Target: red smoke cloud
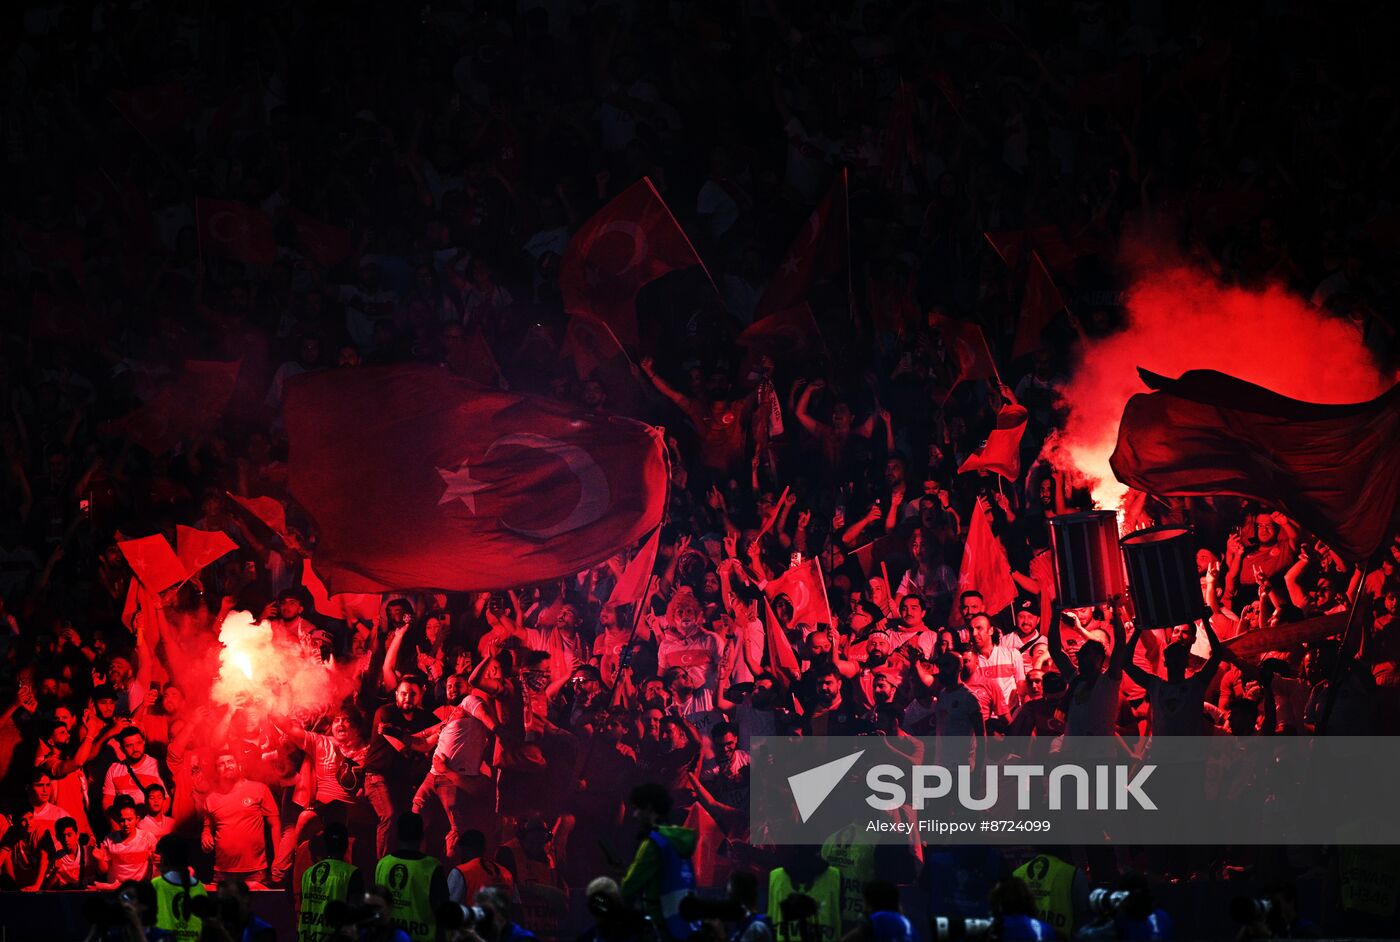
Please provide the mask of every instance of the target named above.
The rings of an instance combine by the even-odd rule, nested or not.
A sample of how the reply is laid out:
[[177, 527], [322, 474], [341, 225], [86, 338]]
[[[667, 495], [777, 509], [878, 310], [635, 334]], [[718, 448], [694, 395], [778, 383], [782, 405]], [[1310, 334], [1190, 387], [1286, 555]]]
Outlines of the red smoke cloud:
[[1064, 396], [1070, 411], [1064, 434], [1057, 439], [1061, 454], [1049, 457], [1063, 468], [1065, 460], [1088, 480], [1097, 506], [1117, 509], [1127, 489], [1114, 479], [1108, 463], [1125, 403], [1132, 394], [1145, 391], [1136, 372], [1139, 366], [1172, 377], [1192, 369], [1215, 369], [1297, 399], [1325, 403], [1345, 403], [1373, 399], [1392, 384], [1362, 346], [1359, 332], [1351, 323], [1322, 313], [1300, 298], [1276, 287], [1258, 291], [1222, 286], [1207, 274], [1181, 264], [1141, 264], [1126, 297], [1126, 328], [1083, 349]]

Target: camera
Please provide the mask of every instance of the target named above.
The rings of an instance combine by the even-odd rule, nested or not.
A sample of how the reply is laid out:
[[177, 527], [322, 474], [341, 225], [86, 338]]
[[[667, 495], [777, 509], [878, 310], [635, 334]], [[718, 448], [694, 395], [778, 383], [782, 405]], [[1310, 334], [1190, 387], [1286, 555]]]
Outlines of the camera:
[[470, 929], [490, 922], [491, 916], [483, 907], [449, 902], [440, 906], [437, 912], [437, 918], [440, 926], [445, 930]]
[[1266, 897], [1237, 896], [1230, 901], [1229, 908], [1229, 914], [1236, 923], [1243, 925], [1255, 923], [1267, 918], [1273, 909], [1273, 901]]
[[1112, 890], [1101, 887], [1090, 890], [1089, 899], [1089, 907], [1091, 912], [1096, 915], [1114, 915], [1123, 903], [1131, 895], [1129, 890]]
[[953, 940], [982, 938], [990, 935], [994, 925], [994, 919], [982, 917], [940, 916], [935, 915], [930, 918], [930, 935], [934, 942], [949, 942]]

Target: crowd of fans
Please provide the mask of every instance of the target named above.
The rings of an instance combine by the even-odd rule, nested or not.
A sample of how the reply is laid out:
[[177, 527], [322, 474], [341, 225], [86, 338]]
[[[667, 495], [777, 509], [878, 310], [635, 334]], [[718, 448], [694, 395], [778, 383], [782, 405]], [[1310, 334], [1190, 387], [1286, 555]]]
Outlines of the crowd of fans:
[[[113, 887], [155, 875], [159, 839], [186, 836], [201, 879], [294, 886], [328, 823], [346, 824], [363, 870], [392, 849], [400, 816], [420, 812], [456, 900], [502, 887], [542, 932], [563, 917], [565, 893], [609, 873], [635, 902], [626, 797], [638, 781], [665, 786], [703, 886], [782, 862], [749, 831], [748, 744], [757, 735], [1119, 736], [1383, 733], [1394, 659], [1400, 534], [1362, 572], [1284, 516], [1236, 500], [1148, 501], [1142, 520], [1193, 525], [1206, 619], [1167, 633], [1138, 631], [1111, 605], [1052, 617], [1047, 520], [1091, 505], [1082, 480], [1038, 455], [1064, 416], [1058, 394], [1083, 344], [1116, 329], [1123, 286], [1112, 255], [1124, 231], [1151, 227], [1227, 283], [1283, 285], [1354, 328], [1384, 369], [1394, 369], [1394, 268], [1377, 264], [1394, 243], [1395, 113], [1382, 32], [1308, 4], [1011, 3], [963, 8], [878, 2], [320, 4], [54, 3], [8, 11], [0, 293], [9, 315], [0, 324], [0, 886], [25, 891]], [[607, 412], [623, 401], [666, 430], [674, 478], [654, 577], [640, 600], [613, 597], [628, 555], [557, 584], [473, 593], [386, 593], [375, 615], [348, 622], [319, 613], [301, 580], [315, 530], [287, 494], [280, 400], [295, 375], [412, 360], [460, 370], [467, 337], [483, 338], [499, 367], [498, 384]], [[569, 234], [608, 199], [645, 174], [684, 224], [713, 279], [673, 275], [638, 297], [643, 343], [630, 376], [581, 376], [560, 351], [566, 323], [556, 275]], [[209, 698], [219, 620], [235, 608], [259, 615], [354, 690], [334, 708], [289, 716]], [[790, 239], [843, 167], [849, 170], [850, 260], [819, 278], [808, 298], [823, 337], [798, 354], [735, 345]], [[116, 542], [180, 525], [226, 532], [239, 547], [163, 598], [167, 632], [122, 620], [131, 573]], [[121, 421], [190, 361], [240, 359], [236, 390], [220, 420], [156, 453], [122, 434]], [[984, 231], [1034, 232], [1069, 303], [1036, 354], [1008, 362], [1023, 277], [991, 248]], [[273, 265], [233, 262], [198, 242], [195, 197], [238, 200], [280, 219]], [[800, 558], [821, 560], [833, 622], [798, 624], [781, 598], [774, 610], [799, 660], [796, 671], [772, 663], [761, 588]], [[957, 576], [969, 518], [985, 510], [1006, 550], [1019, 598], [998, 612]], [[956, 473], [1008, 400], [1028, 408], [1020, 479]], [[1361, 605], [1346, 651], [1334, 637], [1239, 659], [1222, 641]], [[939, 853], [867, 854], [833, 843], [825, 860], [854, 878], [937, 888]], [[941, 316], [980, 322], [1005, 382], [960, 382]], [[353, 233], [352, 251], [329, 268], [303, 247], [281, 214], [292, 207]], [[165, 130], [112, 106], [113, 91], [172, 86], [191, 98]], [[228, 497], [273, 497], [287, 508], [287, 534], [274, 533]], [[1327, 864], [1306, 854], [1270, 862], [1271, 876], [1295, 878]], [[1132, 860], [1089, 860], [1099, 883]], [[1197, 872], [1222, 874], [1241, 862], [1212, 857]]]

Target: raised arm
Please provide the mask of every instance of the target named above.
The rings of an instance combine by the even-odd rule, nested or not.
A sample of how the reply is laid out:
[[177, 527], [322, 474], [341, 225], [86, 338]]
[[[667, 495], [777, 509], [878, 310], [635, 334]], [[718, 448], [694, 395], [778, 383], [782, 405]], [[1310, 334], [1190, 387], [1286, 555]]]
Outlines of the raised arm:
[[1110, 657], [1107, 671], [1116, 670], [1122, 672], [1125, 668], [1126, 664], [1131, 663], [1131, 649], [1127, 642], [1125, 625], [1118, 599], [1112, 599], [1110, 603], [1110, 617], [1113, 633], [1113, 651]]
[[1063, 648], [1061, 626], [1063, 617], [1075, 617], [1067, 612], [1060, 615], [1051, 617], [1049, 622], [1048, 639], [1048, 645], [1049, 653], [1059, 672], [1068, 681], [1075, 676], [1076, 672], [1074, 664]]
[[650, 357], [644, 357], [639, 364], [641, 370], [662, 394], [680, 408], [688, 413], [692, 410], [692, 403], [689, 398], [671, 386], [654, 371], [654, 359]]

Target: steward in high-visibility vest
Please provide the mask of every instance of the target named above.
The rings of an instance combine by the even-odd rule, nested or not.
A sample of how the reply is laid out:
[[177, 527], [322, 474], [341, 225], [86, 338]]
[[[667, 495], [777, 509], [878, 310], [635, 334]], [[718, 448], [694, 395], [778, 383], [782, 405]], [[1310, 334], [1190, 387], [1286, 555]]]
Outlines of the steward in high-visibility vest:
[[[768, 913], [774, 925], [776, 942], [836, 942], [842, 937], [842, 872], [829, 864], [820, 856], [820, 848], [803, 846], [795, 849], [796, 856], [787, 866], [773, 869], [769, 877]], [[810, 901], [797, 899], [806, 896]]]
[[327, 925], [325, 918], [326, 907], [332, 900], [344, 903], [359, 902], [364, 893], [363, 878], [358, 869], [343, 859], [348, 848], [348, 833], [343, 825], [334, 822], [325, 828], [322, 840], [325, 856], [304, 871], [301, 881], [301, 891], [297, 917], [297, 942], [324, 942], [333, 936], [334, 927]]
[[1075, 930], [1075, 880], [1078, 868], [1052, 854], [1042, 853], [1033, 858], [1013, 872], [1014, 876], [1024, 881], [1036, 903], [1038, 918], [1052, 928], [1059, 939], [1071, 938]]
[[670, 794], [663, 786], [650, 783], [636, 787], [628, 798], [633, 814], [644, 830], [635, 856], [622, 880], [621, 891], [625, 901], [637, 907], [675, 942], [684, 942], [700, 928], [700, 924], [686, 921], [680, 917], [680, 901], [694, 892], [695, 880], [690, 860], [697, 844], [697, 834], [693, 829], [664, 824], [672, 804]]
[[375, 883], [383, 885], [390, 893], [391, 921], [394, 926], [405, 931], [414, 942], [435, 942], [438, 932], [436, 914], [439, 906], [448, 899], [445, 870], [439, 861], [422, 853], [419, 849], [423, 836], [422, 817], [415, 812], [405, 812], [398, 820], [399, 849], [379, 860], [375, 872]]
[[156, 914], [155, 927], [172, 933], [178, 942], [194, 942], [199, 938], [202, 928], [202, 919], [191, 914], [190, 899], [208, 895], [204, 887], [190, 872], [188, 846], [182, 837], [166, 834], [157, 844], [158, 866], [159, 874], [150, 881], [156, 897]]

